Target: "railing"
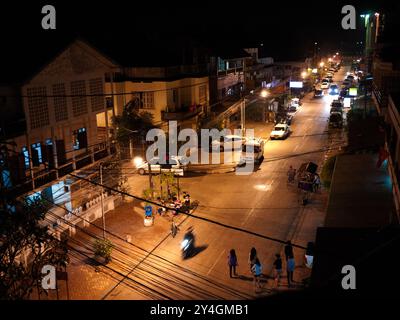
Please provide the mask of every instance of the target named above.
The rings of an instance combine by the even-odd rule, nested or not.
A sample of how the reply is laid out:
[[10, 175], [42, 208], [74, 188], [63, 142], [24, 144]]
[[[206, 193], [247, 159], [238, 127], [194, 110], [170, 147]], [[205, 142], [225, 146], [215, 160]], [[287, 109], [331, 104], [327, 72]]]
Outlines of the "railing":
[[196, 106], [195, 110], [191, 111], [190, 108], [173, 112], [163, 111], [162, 112], [162, 120], [164, 121], [177, 120], [181, 120], [188, 119], [197, 115], [202, 112], [203, 109], [201, 105], [197, 105], [199, 106]]
[[[392, 182], [392, 189], [394, 201], [396, 209], [396, 213], [399, 220], [400, 220], [400, 193], [398, 181], [399, 181], [399, 173], [396, 165], [396, 167], [395, 168], [392, 158], [391, 154], [389, 152], [388, 160], [388, 164], [389, 172]], [[389, 150], [387, 143], [386, 144], [386, 149]]]

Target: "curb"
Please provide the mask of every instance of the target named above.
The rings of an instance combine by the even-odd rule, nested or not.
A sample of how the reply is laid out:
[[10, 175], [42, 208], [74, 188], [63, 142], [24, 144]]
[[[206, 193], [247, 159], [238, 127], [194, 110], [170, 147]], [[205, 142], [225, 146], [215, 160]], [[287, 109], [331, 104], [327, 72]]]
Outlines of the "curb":
[[230, 165], [210, 166], [211, 167], [205, 166], [200, 166], [198, 167], [194, 166], [187, 168], [187, 172], [199, 173], [218, 174], [234, 172], [236, 167], [236, 164], [230, 164]]

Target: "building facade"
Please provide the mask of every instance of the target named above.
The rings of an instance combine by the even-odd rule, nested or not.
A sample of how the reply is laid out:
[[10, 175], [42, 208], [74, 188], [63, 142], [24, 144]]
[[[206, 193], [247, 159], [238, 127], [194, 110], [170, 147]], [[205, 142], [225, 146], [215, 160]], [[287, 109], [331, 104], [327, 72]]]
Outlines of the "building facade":
[[9, 140], [13, 143], [13, 153], [22, 155], [20, 172], [25, 171], [25, 175], [32, 181], [32, 189], [44, 184], [92, 162], [110, 152], [110, 146], [109, 141], [110, 133], [108, 120], [105, 115], [112, 112], [106, 105], [104, 93], [106, 74], [111, 72], [116, 66], [112, 61], [102, 55], [86, 43], [80, 40], [76, 40], [32, 77], [21, 86], [20, 93], [26, 124], [26, 132]]

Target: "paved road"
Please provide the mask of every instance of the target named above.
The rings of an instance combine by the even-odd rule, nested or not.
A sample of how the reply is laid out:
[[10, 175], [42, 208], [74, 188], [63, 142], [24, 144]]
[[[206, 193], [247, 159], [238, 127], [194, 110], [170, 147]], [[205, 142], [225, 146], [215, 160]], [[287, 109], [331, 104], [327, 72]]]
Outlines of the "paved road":
[[[192, 197], [200, 202], [196, 215], [281, 240], [293, 239], [295, 243], [303, 245], [314, 239], [316, 228], [324, 224], [326, 192], [312, 196], [310, 204], [305, 207], [299, 204], [298, 190], [293, 186], [287, 184], [286, 173], [290, 164], [297, 168], [304, 162], [312, 161], [321, 165], [326, 153], [325, 149], [332, 140], [328, 135], [327, 126], [331, 97], [326, 95], [321, 99], [313, 99], [311, 94], [303, 98], [303, 105], [296, 115], [292, 124], [292, 134], [284, 141], [266, 141], [265, 158], [259, 169], [250, 175], [236, 175], [232, 173], [185, 177], [180, 179], [181, 189], [189, 191]], [[124, 274], [129, 273], [129, 277], [165, 295], [157, 298], [190, 299], [243, 299], [255, 296], [247, 259], [251, 247], [256, 247], [266, 275], [271, 273], [274, 255], [282, 251], [282, 244], [238, 231], [229, 229], [190, 217], [181, 224], [181, 231], [176, 238], [169, 237], [166, 232], [154, 236], [159, 238], [158, 245], [148, 257], [146, 253], [138, 253], [129, 260], [129, 251], [115, 253], [120, 261], [129, 263], [130, 268], [124, 264]], [[194, 227], [199, 254], [187, 260], [182, 260], [179, 248], [185, 229], [190, 226]], [[143, 299], [143, 293], [139, 295], [135, 292], [134, 286], [121, 285], [104, 297], [108, 299]], [[230, 279], [227, 266], [227, 255], [231, 248], [237, 249], [240, 278]], [[129, 180], [131, 193], [140, 196], [149, 181], [147, 176], [134, 175]], [[265, 124], [255, 123], [254, 128], [258, 135], [267, 136], [270, 129]], [[343, 80], [346, 69], [342, 68], [335, 76], [335, 80]], [[262, 292], [268, 295], [271, 280]], [[301, 257], [303, 251], [296, 248], [296, 257]], [[141, 266], [132, 270], [132, 266], [140, 262]], [[124, 283], [133, 281], [125, 279]]]

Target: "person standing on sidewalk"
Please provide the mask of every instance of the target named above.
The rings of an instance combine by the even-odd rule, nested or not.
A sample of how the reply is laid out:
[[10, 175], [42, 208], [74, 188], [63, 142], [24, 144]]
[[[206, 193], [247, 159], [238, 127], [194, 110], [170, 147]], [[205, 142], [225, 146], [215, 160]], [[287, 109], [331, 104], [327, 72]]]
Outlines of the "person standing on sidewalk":
[[252, 247], [249, 254], [249, 258], [248, 262], [250, 266], [250, 270], [252, 271], [257, 258], [257, 252], [255, 248], [253, 247]]
[[276, 254], [275, 256], [276, 258], [273, 264], [275, 272], [274, 273], [275, 287], [279, 287], [280, 283], [280, 280], [282, 272], [282, 260], [280, 254]]
[[290, 240], [288, 240], [284, 249], [286, 261], [291, 257], [294, 257], [293, 248]]
[[260, 280], [262, 273], [262, 266], [258, 258], [257, 259], [256, 257], [255, 262], [252, 268], [252, 272], [254, 276], [254, 280], [255, 292], [257, 292], [257, 289], [261, 288], [261, 284]]
[[171, 234], [173, 238], [174, 238], [179, 230], [179, 228], [175, 223], [173, 219], [172, 218], [171, 230]]
[[288, 286], [289, 288], [292, 287], [292, 283], [294, 282], [293, 276], [295, 267], [295, 262], [294, 257], [289, 257], [289, 259], [287, 261], [287, 276]]
[[234, 249], [231, 249], [228, 258], [228, 262], [230, 274], [230, 278], [232, 278], [232, 270], [235, 277], [236, 275], [237, 277], [236, 268], [238, 266], [237, 257]]

